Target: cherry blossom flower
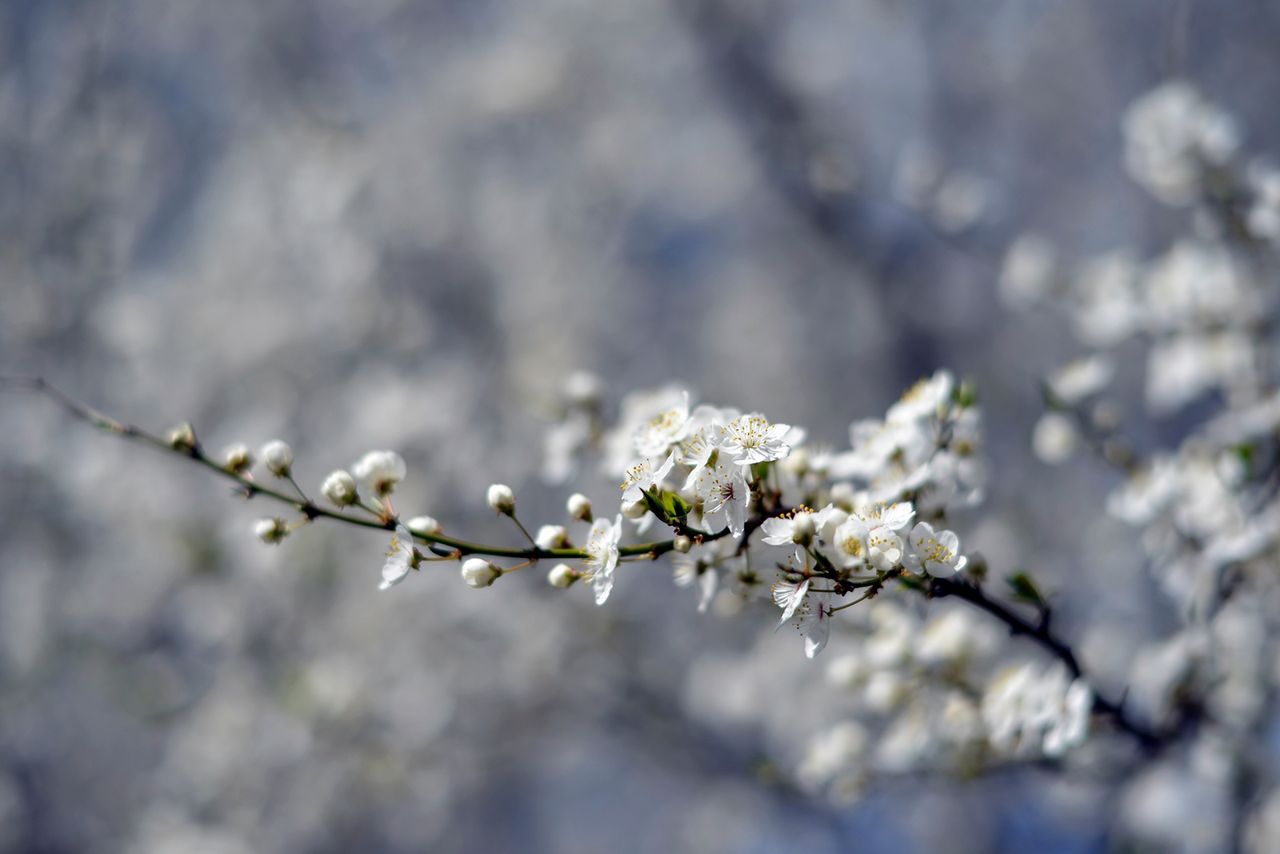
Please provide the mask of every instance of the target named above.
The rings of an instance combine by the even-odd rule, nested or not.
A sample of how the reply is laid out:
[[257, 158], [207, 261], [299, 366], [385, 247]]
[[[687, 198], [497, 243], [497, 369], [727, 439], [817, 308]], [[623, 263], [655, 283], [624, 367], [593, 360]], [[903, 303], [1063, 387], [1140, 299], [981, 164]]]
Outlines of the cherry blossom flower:
[[606, 519], [596, 519], [589, 532], [585, 550], [587, 556], [584, 562], [590, 573], [596, 604], [603, 605], [609, 596], [614, 584], [614, 573], [619, 557], [619, 542], [621, 535], [621, 513], [611, 523]]
[[965, 567], [968, 559], [959, 553], [959, 538], [954, 532], [947, 530], [935, 532], [932, 526], [924, 522], [918, 522], [909, 536], [910, 550], [902, 558], [904, 566], [916, 573], [924, 572], [936, 577], [950, 577]]
[[718, 587], [719, 571], [696, 557], [686, 555], [674, 562], [673, 576], [677, 587], [696, 587], [699, 595], [697, 609], [699, 613], [706, 613]]
[[710, 463], [692, 472], [685, 485], [685, 491], [692, 492], [701, 503], [704, 526], [713, 532], [728, 528], [733, 537], [741, 536], [744, 529], [751, 492], [741, 467], [728, 462], [725, 456], [717, 454]]
[[790, 452], [791, 446], [784, 440], [792, 427], [785, 424], [771, 424], [762, 415], [752, 414], [739, 417], [724, 426], [724, 433], [721, 448], [734, 457], [737, 464], [745, 466], [782, 459]]
[[382, 579], [378, 590], [386, 590], [402, 581], [416, 564], [418, 559], [412, 535], [407, 527], [400, 525], [396, 529], [390, 544], [382, 570]]
[[784, 581], [779, 581], [774, 584], [771, 591], [775, 604], [783, 610], [779, 623], [783, 624], [792, 618], [804, 602], [810, 586], [810, 579], [806, 577], [798, 582]]
[[644, 459], [627, 469], [621, 488], [623, 491], [622, 498], [623, 504], [632, 504], [642, 501], [644, 492], [659, 487], [674, 465], [674, 456], [670, 454], [664, 459], [649, 457]]
[[396, 452], [388, 450], [375, 450], [367, 453], [353, 465], [352, 472], [357, 479], [365, 483], [370, 492], [380, 498], [390, 495], [398, 483], [403, 480], [406, 474], [405, 462]]
[[825, 591], [808, 594], [798, 611], [797, 627], [804, 641], [804, 655], [811, 660], [824, 649], [829, 639], [833, 604], [833, 595]]
[[679, 403], [662, 410], [637, 427], [633, 435], [635, 450], [643, 457], [652, 457], [666, 454], [672, 445], [684, 438], [689, 421], [689, 392], [683, 391]]

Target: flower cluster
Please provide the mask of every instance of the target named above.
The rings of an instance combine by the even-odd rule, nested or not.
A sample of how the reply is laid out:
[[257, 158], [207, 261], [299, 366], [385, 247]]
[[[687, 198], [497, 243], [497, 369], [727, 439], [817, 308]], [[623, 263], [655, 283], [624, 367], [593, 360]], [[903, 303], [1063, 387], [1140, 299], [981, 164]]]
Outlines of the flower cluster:
[[[1280, 587], [1275, 568], [1280, 549], [1280, 395], [1274, 384], [1277, 255], [1280, 238], [1280, 174], [1272, 164], [1244, 153], [1242, 130], [1229, 114], [1184, 81], [1172, 81], [1137, 99], [1124, 118], [1125, 164], [1134, 180], [1160, 203], [1190, 214], [1183, 233], [1150, 258], [1123, 247], [1067, 268], [1048, 239], [1028, 233], [1009, 247], [1001, 279], [1002, 294], [1013, 307], [1055, 307], [1067, 316], [1088, 353], [1044, 378], [1046, 410], [1032, 434], [1034, 451], [1045, 463], [1062, 464], [1087, 445], [1121, 476], [1104, 505], [1113, 518], [1135, 529], [1150, 576], [1172, 602], [1176, 624], [1166, 637], [1141, 647], [1128, 668], [1129, 704], [1149, 720], [1165, 725], [1212, 720], [1214, 726], [1188, 727], [1194, 745], [1188, 755], [1228, 757], [1215, 762], [1166, 763], [1135, 783], [1131, 794], [1135, 814], [1151, 799], [1202, 801], [1232, 775], [1252, 775], [1247, 745], [1267, 726], [1268, 697], [1275, 695], [1273, 603]], [[1014, 751], [1031, 745], [1048, 756], [1075, 741], [1093, 700], [1061, 670], [1045, 671], [1029, 666], [1008, 672], [998, 693], [987, 695], [982, 711], [993, 734]], [[1146, 349], [1145, 412], [1130, 412], [1104, 397], [1135, 341]], [[1132, 440], [1143, 428], [1125, 426], [1128, 418], [1178, 416], [1174, 447]]]
[[[687, 391], [670, 387], [624, 397], [617, 423], [606, 429], [599, 400], [593, 398], [594, 425], [589, 441], [547, 444], [557, 470], [586, 470], [589, 456], [618, 484], [607, 514], [597, 515], [592, 500], [579, 491], [567, 496], [564, 522], [541, 524], [533, 534], [520, 518], [516, 489], [493, 483], [484, 494], [488, 507], [515, 527], [525, 543], [495, 546], [454, 537], [431, 515], [402, 519], [391, 500], [408, 467], [395, 451], [375, 450], [324, 478], [319, 491], [333, 509], [314, 502], [294, 478], [294, 451], [284, 441], [271, 441], [259, 452], [268, 476], [256, 479], [248, 447], [233, 444], [220, 460], [206, 456], [189, 424], [161, 439], [104, 419], [95, 420], [128, 437], [163, 445], [236, 481], [246, 497], [266, 496], [300, 510], [301, 518], [266, 517], [254, 526], [257, 536], [271, 545], [322, 517], [393, 532], [376, 586], [385, 591], [436, 562], [455, 563], [466, 586], [481, 590], [522, 569], [548, 561], [547, 584], [562, 590], [586, 583], [597, 606], [609, 602], [624, 564], [650, 563], [672, 552], [676, 586], [695, 588], [699, 613], [776, 609], [777, 625], [796, 629], [807, 659], [822, 653], [838, 624], [849, 639], [830, 672], [834, 681], [856, 692], [865, 715], [818, 734], [798, 771], [803, 780], [835, 789], [872, 771], [894, 772], [948, 764], [971, 770], [1012, 758], [1062, 755], [1083, 741], [1099, 709], [1145, 741], [1155, 739], [1113, 705], [1097, 699], [1085, 679], [1065, 680], [1065, 667], [1080, 671], [1068, 648], [1048, 632], [1048, 605], [1025, 573], [1010, 578], [1016, 597], [1035, 608], [1037, 622], [984, 592], [985, 562], [965, 554], [950, 519], [980, 501], [985, 474], [980, 458], [980, 416], [974, 389], [942, 370], [912, 386], [881, 418], [854, 421], [846, 449], [809, 444], [806, 430], [740, 409], [693, 403]], [[1002, 650], [980, 611], [1036, 641], [1058, 660], [1056, 668], [1030, 663], [1002, 671]], [[1070, 399], [1093, 390], [1101, 370], [1078, 366], [1056, 377], [1056, 392]], [[975, 609], [920, 613], [927, 600], [947, 596]], [[883, 729], [869, 753], [866, 731], [877, 718]], [[582, 415], [577, 406], [564, 410], [570, 422]]]
[[[543, 566], [552, 589], [589, 588], [595, 605], [607, 605], [630, 567], [670, 557], [676, 586], [693, 590], [699, 614], [755, 613], [798, 634], [805, 658], [836, 648], [828, 673], [858, 714], [812, 730], [796, 772], [806, 785], [849, 794], [873, 775], [948, 769], [968, 774], [1011, 761], [1067, 761], [1103, 718], [1150, 750], [1189, 729], [1202, 713], [1236, 732], [1257, 726], [1269, 692], [1269, 624], [1264, 607], [1235, 595], [1240, 587], [1272, 595], [1280, 588], [1273, 569], [1280, 546], [1280, 397], [1268, 380], [1275, 301], [1268, 289], [1280, 240], [1280, 170], [1242, 156], [1240, 132], [1231, 118], [1185, 83], [1174, 82], [1138, 100], [1125, 118], [1126, 165], [1136, 182], [1164, 204], [1193, 212], [1192, 230], [1148, 258], [1122, 247], [1069, 266], [1045, 237], [1026, 233], [1008, 248], [999, 282], [1005, 301], [1018, 308], [1053, 307], [1065, 314], [1087, 351], [1043, 376], [1044, 413], [1032, 431], [1031, 444], [1041, 461], [1061, 465], [1087, 445], [1123, 475], [1106, 504], [1111, 515], [1135, 528], [1158, 581], [1178, 605], [1183, 624], [1168, 638], [1136, 651], [1122, 703], [1101, 695], [1073, 650], [1052, 631], [1050, 602], [1026, 573], [1008, 575], [1008, 604], [987, 592], [985, 560], [964, 550], [957, 528], [983, 499], [988, 477], [975, 389], [943, 369], [918, 381], [879, 417], [855, 419], [842, 448], [811, 442], [807, 430], [751, 410], [700, 402], [678, 384], [626, 394], [611, 423], [602, 382], [586, 372], [570, 375], [544, 445], [543, 476], [557, 486], [581, 479], [559, 518], [526, 527], [515, 488], [489, 485], [484, 503], [520, 536], [515, 544], [492, 545], [456, 537], [431, 515], [403, 518], [391, 500], [408, 467], [395, 451], [375, 450], [322, 479], [322, 507], [297, 484], [291, 446], [277, 439], [253, 454], [245, 444], [230, 445], [220, 459], [206, 458], [192, 426], [183, 424], [162, 438], [129, 431], [215, 469], [238, 483], [246, 496], [266, 495], [298, 509], [301, 518], [265, 517], [254, 526], [258, 538], [275, 545], [308, 523], [325, 517], [394, 533], [376, 584], [385, 591], [437, 562], [455, 565], [465, 586], [484, 590], [528, 567]], [[1189, 428], [1177, 448], [1141, 454], [1122, 438], [1120, 409], [1105, 399], [1123, 364], [1118, 350], [1136, 339], [1147, 345], [1145, 404], [1156, 416], [1179, 412], [1214, 394], [1226, 405], [1222, 415]], [[960, 231], [982, 214], [975, 189], [922, 161], [907, 171], [914, 207], [932, 212], [942, 230]], [[999, 642], [998, 624], [1038, 645], [1049, 660], [1030, 660]], [[588, 499], [594, 470], [613, 483], [611, 492]]]

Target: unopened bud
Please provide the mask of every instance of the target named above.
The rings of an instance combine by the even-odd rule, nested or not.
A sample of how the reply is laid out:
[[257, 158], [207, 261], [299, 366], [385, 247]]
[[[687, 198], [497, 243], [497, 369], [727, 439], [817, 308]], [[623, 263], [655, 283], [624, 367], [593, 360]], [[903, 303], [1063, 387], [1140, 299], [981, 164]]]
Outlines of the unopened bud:
[[554, 587], [562, 589], [567, 588], [580, 578], [581, 574], [576, 570], [567, 564], [561, 563], [554, 566], [549, 572], [547, 578], [549, 584]]
[[690, 537], [683, 535], [679, 535], [673, 539], [673, 548], [677, 553], [686, 554], [691, 550], [693, 543]]
[[792, 536], [792, 540], [797, 543], [803, 545], [808, 544], [812, 539], [815, 532], [815, 523], [812, 514], [806, 512], [802, 512], [795, 515], [793, 519]]
[[648, 507], [643, 498], [633, 502], [623, 502], [621, 509], [622, 515], [631, 520], [638, 520], [643, 518], [648, 512]]
[[358, 491], [354, 477], [345, 470], [335, 470], [323, 481], [321, 489], [322, 493], [330, 502], [339, 507], [345, 507], [356, 503], [358, 499]]
[[190, 450], [196, 447], [196, 438], [192, 424], [184, 423], [169, 431], [166, 437], [167, 444], [172, 448], [176, 450]]
[[569, 537], [567, 529], [563, 526], [551, 525], [542, 525], [534, 538], [538, 548], [546, 550], [565, 548], [569, 545]]
[[590, 500], [581, 493], [574, 493], [568, 499], [566, 505], [567, 512], [572, 519], [578, 520], [586, 522], [591, 522], [593, 518], [592, 507]]
[[256, 536], [266, 544], [278, 544], [288, 535], [289, 529], [285, 521], [277, 517], [268, 517], [260, 519], [255, 523], [254, 530]]
[[845, 482], [837, 482], [830, 487], [830, 499], [833, 504], [847, 512], [851, 512], [854, 510], [856, 501], [856, 492], [851, 483]]
[[264, 445], [260, 454], [268, 471], [279, 477], [286, 477], [290, 475], [294, 457], [291, 447], [286, 443], [280, 440], [273, 440]]
[[481, 558], [471, 558], [463, 563], [461, 569], [461, 577], [466, 584], [473, 588], [483, 588], [492, 585], [496, 579], [501, 574], [501, 570], [491, 562]]
[[251, 468], [254, 462], [252, 454], [248, 446], [242, 443], [237, 443], [227, 447], [223, 452], [224, 466], [228, 471], [237, 474], [243, 474]]
[[511, 488], [504, 484], [494, 484], [488, 487], [487, 498], [488, 505], [495, 511], [507, 515], [515, 514], [515, 497]]
[[564, 387], [565, 396], [570, 404], [581, 407], [590, 407], [598, 404], [601, 396], [602, 384], [598, 377], [586, 371], [575, 371], [566, 379]]
[[433, 517], [424, 515], [411, 518], [406, 524], [407, 528], [412, 532], [428, 536], [434, 536], [438, 534], [442, 531], [442, 526], [440, 522]]
[[780, 463], [786, 471], [796, 477], [801, 477], [810, 471], [810, 455], [806, 448], [802, 447], [792, 449], [790, 453]]

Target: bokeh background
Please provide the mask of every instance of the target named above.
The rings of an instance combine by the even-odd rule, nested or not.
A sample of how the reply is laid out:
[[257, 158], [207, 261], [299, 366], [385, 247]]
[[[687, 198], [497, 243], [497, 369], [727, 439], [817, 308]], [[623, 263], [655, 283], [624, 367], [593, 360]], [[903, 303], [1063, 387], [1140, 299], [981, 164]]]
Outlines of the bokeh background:
[[[593, 370], [614, 402], [626, 390], [680, 379], [705, 400], [762, 410], [838, 445], [851, 419], [878, 414], [916, 377], [946, 365], [980, 384], [994, 474], [988, 504], [958, 527], [996, 566], [1032, 565], [1057, 591], [1060, 624], [1102, 679], [1122, 678], [1135, 643], [1169, 622], [1127, 531], [1097, 513], [1113, 477], [1100, 463], [1048, 470], [1031, 456], [1027, 434], [1041, 410], [1037, 379], [1080, 349], [1059, 317], [1007, 312], [995, 287], [1005, 247], [1027, 227], [1051, 236], [1068, 258], [1125, 246], [1151, 252], [1186, 225], [1124, 176], [1120, 122], [1126, 104], [1168, 77], [1185, 76], [1239, 117], [1252, 151], [1279, 150], [1280, 6], [1266, 0], [1047, 0], [590, 3], [576, 0], [9, 1], [0, 6], [0, 374], [44, 375], [77, 397], [157, 431], [190, 419], [208, 446], [288, 438], [307, 487], [372, 448], [397, 448], [410, 463], [397, 503], [481, 538], [513, 538], [483, 505], [491, 480], [513, 484], [528, 522], [561, 522], [567, 489], [540, 482], [541, 442], [567, 373]], [[385, 536], [321, 525], [268, 549], [250, 534], [265, 505], [243, 503], [198, 468], [93, 432], [37, 397], [0, 395], [0, 411], [0, 850], [17, 852], [536, 851], [1094, 851], [1116, 846], [1116, 803], [1107, 784], [1026, 771], [977, 780], [888, 779], [856, 804], [835, 804], [797, 788], [790, 775], [809, 726], [838, 717], [841, 699], [766, 612], [702, 618], [663, 565], [628, 570], [605, 609], [530, 574], [477, 593], [445, 566], [382, 594], [375, 589]], [[1185, 424], [1140, 421], [1142, 442], [1168, 444]], [[617, 487], [592, 475], [576, 484], [604, 504]], [[1138, 356], [1121, 366], [1121, 389], [1141, 385]]]

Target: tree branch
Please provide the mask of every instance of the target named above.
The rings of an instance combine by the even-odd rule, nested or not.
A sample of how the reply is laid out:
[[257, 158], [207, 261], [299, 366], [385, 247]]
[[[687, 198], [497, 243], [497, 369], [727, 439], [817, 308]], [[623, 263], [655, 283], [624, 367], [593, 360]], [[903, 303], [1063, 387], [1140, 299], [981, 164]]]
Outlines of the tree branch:
[[[1034, 641], [1064, 664], [1072, 677], [1090, 682], [1071, 647], [1050, 631], [1048, 620], [1042, 620], [1036, 625], [1001, 603], [988, 597], [978, 584], [946, 578], [931, 578], [926, 593], [933, 598], [953, 596], [978, 608], [1005, 624], [1013, 635], [1024, 635]], [[1092, 685], [1094, 698], [1093, 712], [1111, 719], [1117, 727], [1134, 737], [1145, 752], [1153, 754], [1169, 744], [1177, 736], [1181, 726], [1165, 732], [1156, 732], [1136, 721], [1126, 712], [1122, 702], [1115, 702], [1106, 698]]]

